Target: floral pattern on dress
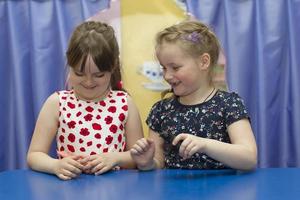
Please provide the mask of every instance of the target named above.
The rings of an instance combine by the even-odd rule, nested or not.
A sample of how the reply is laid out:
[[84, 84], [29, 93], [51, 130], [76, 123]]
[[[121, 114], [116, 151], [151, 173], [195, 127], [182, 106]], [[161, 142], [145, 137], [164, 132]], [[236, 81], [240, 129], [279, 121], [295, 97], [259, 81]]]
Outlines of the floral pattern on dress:
[[230, 143], [230, 139], [227, 131], [227, 127], [234, 122], [244, 118], [249, 118], [242, 99], [235, 92], [231, 93], [219, 90], [218, 90], [211, 99], [203, 103], [195, 105], [184, 105], [180, 103], [176, 97], [161, 100], [154, 105], [151, 110], [146, 122], [151, 129], [159, 134], [164, 140], [165, 167], [168, 168], [203, 169], [216, 169], [227, 168], [224, 164], [217, 161], [202, 153], [196, 153], [191, 158], [184, 160], [179, 156], [179, 146], [174, 146], [171, 144], [174, 137], [181, 133], [186, 133], [205, 138], [209, 138], [223, 142]]

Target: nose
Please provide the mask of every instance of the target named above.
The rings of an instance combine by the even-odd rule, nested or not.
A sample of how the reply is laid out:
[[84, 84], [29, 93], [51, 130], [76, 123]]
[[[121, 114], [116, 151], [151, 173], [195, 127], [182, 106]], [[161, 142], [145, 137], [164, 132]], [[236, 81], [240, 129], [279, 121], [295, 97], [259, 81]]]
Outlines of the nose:
[[86, 76], [85, 80], [84, 81], [84, 85], [87, 86], [92, 86], [94, 82], [92, 77], [90, 76]]
[[163, 73], [164, 79], [167, 81], [172, 79], [173, 77], [173, 73], [169, 72], [171, 71], [165, 70]]

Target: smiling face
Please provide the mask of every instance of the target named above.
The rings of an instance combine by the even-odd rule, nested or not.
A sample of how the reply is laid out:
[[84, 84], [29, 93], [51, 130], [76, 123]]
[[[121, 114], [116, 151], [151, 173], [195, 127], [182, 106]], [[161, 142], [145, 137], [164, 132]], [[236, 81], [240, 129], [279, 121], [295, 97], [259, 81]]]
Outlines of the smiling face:
[[77, 97], [84, 100], [95, 101], [105, 97], [110, 89], [111, 72], [106, 71], [104, 72], [99, 71], [98, 67], [96, 65], [93, 60], [90, 56], [88, 56], [84, 65], [83, 69], [81, 69], [81, 65], [77, 65], [77, 66], [73, 68], [71, 66], [69, 76], [69, 82], [71, 86], [72, 86]]
[[201, 59], [197, 59], [191, 56], [186, 53], [175, 43], [168, 43], [164, 42], [156, 48], [156, 54], [161, 66], [162, 65], [164, 78], [171, 86], [175, 95], [182, 97], [192, 95], [198, 90], [203, 82], [205, 76], [207, 76], [207, 68], [203, 69]]

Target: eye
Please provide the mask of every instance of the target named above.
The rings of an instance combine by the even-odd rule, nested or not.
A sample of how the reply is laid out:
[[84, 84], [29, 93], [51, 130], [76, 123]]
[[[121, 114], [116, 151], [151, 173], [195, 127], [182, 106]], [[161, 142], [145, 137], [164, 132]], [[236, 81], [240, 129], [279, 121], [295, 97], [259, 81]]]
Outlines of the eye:
[[74, 71], [74, 73], [76, 76], [80, 76], [78, 77], [84, 76], [84, 73], [76, 71]]
[[104, 74], [95, 74], [96, 79], [97, 78], [101, 78], [104, 77]]

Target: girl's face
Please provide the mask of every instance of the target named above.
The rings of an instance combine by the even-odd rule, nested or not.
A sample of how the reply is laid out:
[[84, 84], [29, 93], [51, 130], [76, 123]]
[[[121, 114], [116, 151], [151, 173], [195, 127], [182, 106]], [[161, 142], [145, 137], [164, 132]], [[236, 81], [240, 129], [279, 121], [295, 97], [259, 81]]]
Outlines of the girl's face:
[[184, 52], [177, 44], [169, 43], [163, 43], [157, 47], [156, 51], [156, 55], [162, 67], [163, 71], [164, 78], [171, 86], [175, 95], [177, 96], [184, 97], [189, 95], [193, 95], [198, 90], [205, 79], [206, 74], [202, 68], [201, 58], [197, 59], [192, 57]]
[[88, 56], [86, 62], [84, 69], [84, 71], [81, 71], [80, 68], [81, 66], [79, 65], [74, 68], [71, 68], [69, 75], [69, 78], [70, 84], [73, 88], [75, 93], [79, 99], [94, 101], [98, 100], [106, 96], [108, 91], [110, 90], [110, 86], [111, 72], [100, 72], [93, 60], [90, 56]]

